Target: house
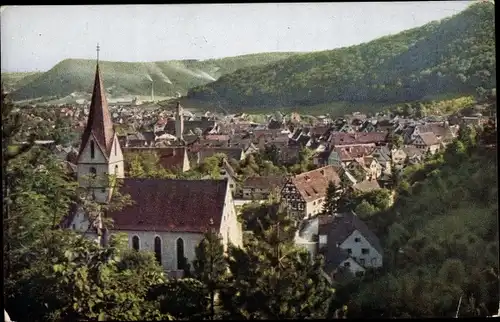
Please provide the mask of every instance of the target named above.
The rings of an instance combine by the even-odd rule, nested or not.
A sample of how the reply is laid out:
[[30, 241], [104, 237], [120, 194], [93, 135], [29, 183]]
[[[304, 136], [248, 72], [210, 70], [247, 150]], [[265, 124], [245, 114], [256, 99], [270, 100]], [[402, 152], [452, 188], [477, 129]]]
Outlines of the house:
[[404, 149], [399, 148], [397, 149], [392, 149], [391, 152], [391, 160], [395, 167], [399, 168], [399, 169], [403, 167], [405, 163], [407, 158], [407, 154], [405, 153]]
[[377, 180], [366, 180], [360, 181], [351, 186], [354, 191], [364, 192], [363, 193], [369, 192], [375, 190], [381, 189], [381, 188]]
[[381, 165], [382, 170], [382, 174], [390, 175], [392, 172], [391, 151], [387, 146], [383, 146], [381, 147], [377, 147], [371, 156]]
[[404, 151], [406, 158], [405, 163], [410, 165], [417, 164], [421, 163], [423, 161], [424, 157], [424, 156], [421, 149], [416, 148], [416, 147], [409, 146], [407, 147], [402, 148], [402, 151]]
[[297, 233], [295, 240], [296, 245], [304, 247], [314, 256], [319, 253], [325, 255], [325, 264], [328, 275], [334, 279], [339, 268], [346, 267], [354, 274], [358, 273], [362, 273], [369, 267], [375, 268], [382, 267], [383, 263], [383, 250], [378, 238], [354, 212], [347, 213], [337, 213], [329, 216], [325, 215], [320, 215], [314, 218], [304, 220], [301, 225]]
[[383, 250], [378, 238], [354, 212], [347, 212], [349, 213], [336, 214], [325, 220], [323, 225], [319, 227], [320, 232], [319, 239], [322, 239], [323, 245], [326, 245], [324, 250], [326, 271], [334, 279], [338, 267], [347, 267], [353, 273], [362, 273], [368, 268], [378, 268], [383, 266]]
[[383, 145], [387, 143], [388, 133], [376, 132], [370, 132], [364, 133], [358, 132], [352, 133], [336, 132], [332, 132], [328, 140], [333, 146], [342, 145], [349, 145], [368, 144]]
[[[83, 134], [78, 158], [77, 169], [78, 183], [82, 189], [90, 191], [95, 201], [104, 204], [109, 203], [115, 191], [130, 196], [132, 203], [119, 210], [109, 211], [105, 215], [113, 220], [113, 227], [104, 227], [101, 215], [97, 216], [96, 220], [91, 220], [80, 204], [74, 204], [68, 215], [63, 219], [62, 227], [72, 229], [103, 244], [107, 243], [110, 234], [127, 233], [130, 247], [137, 250], [148, 250], [154, 252], [159, 263], [173, 276], [182, 276], [184, 260], [191, 261], [195, 258], [195, 248], [202, 239], [205, 232], [211, 229], [219, 234], [225, 247], [230, 242], [235, 245], [242, 246], [242, 231], [237, 219], [228, 180], [187, 180], [144, 178], [125, 178], [123, 153], [114, 130], [107, 103], [98, 65], [97, 65], [94, 85], [87, 125]], [[115, 173], [117, 180], [86, 180], [89, 174], [96, 178], [105, 177]]]
[[354, 159], [370, 155], [375, 152], [376, 147], [374, 143], [370, 144], [348, 145], [337, 146], [329, 152], [328, 158], [326, 162], [329, 165], [342, 165], [346, 166], [350, 164]]
[[192, 152], [196, 153], [196, 160], [197, 164], [201, 163], [206, 158], [213, 156], [217, 154], [225, 154], [229, 159], [233, 159], [239, 161], [243, 160], [245, 157], [245, 155], [242, 148], [233, 148], [211, 147], [193, 147]]
[[299, 157], [301, 148], [298, 146], [287, 146], [285, 147], [280, 147], [278, 148], [279, 154], [279, 162], [282, 164], [286, 165], [290, 165], [295, 164], [299, 162]]
[[299, 174], [288, 179], [281, 191], [282, 198], [288, 209], [289, 213], [300, 219], [305, 217], [308, 218], [314, 215], [321, 213], [323, 205], [325, 200], [327, 188], [330, 180], [340, 187], [341, 180], [337, 168], [333, 166], [326, 166], [314, 170]]
[[431, 154], [435, 154], [439, 149], [441, 145], [439, 140], [433, 132], [425, 132], [427, 133], [422, 133], [418, 134], [413, 142], [414, 146], [420, 149], [423, 149], [426, 153], [428, 150]]
[[262, 200], [267, 199], [273, 190], [281, 188], [285, 182], [286, 179], [284, 177], [276, 176], [259, 176], [257, 177], [249, 177], [242, 181], [241, 186], [237, 194], [239, 198], [246, 200]]
[[187, 153], [187, 149], [184, 147], [168, 147], [134, 148], [125, 147], [123, 150], [125, 157], [125, 168], [129, 169], [131, 160], [126, 157], [132, 153], [155, 153], [158, 157], [158, 161], [159, 165], [165, 169], [175, 173], [179, 171], [185, 172], [190, 170], [190, 165]]
[[[219, 174], [220, 178], [228, 180], [228, 182], [231, 192], [234, 196], [237, 192], [237, 184], [239, 181], [237, 174], [233, 168], [229, 163], [226, 158], [222, 158], [219, 164], [219, 170], [220, 168]], [[208, 175], [202, 178], [203, 179], [210, 179], [211, 177], [212, 176]]]

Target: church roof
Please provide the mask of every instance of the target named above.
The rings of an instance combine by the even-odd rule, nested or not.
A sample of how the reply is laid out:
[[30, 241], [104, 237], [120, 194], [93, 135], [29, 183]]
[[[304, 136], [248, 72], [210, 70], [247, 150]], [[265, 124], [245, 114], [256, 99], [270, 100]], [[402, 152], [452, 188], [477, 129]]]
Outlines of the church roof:
[[102, 80], [100, 74], [99, 65], [97, 64], [93, 91], [87, 124], [82, 136], [81, 146], [78, 155], [80, 156], [83, 150], [88, 143], [89, 139], [93, 138], [98, 146], [101, 150], [106, 158], [107, 159], [110, 155], [115, 132], [113, 126], [112, 119], [109, 111]]
[[[218, 230], [220, 228], [227, 190], [227, 180], [192, 180], [137, 178], [125, 178], [119, 191], [124, 195], [130, 195], [133, 204], [111, 214], [114, 224], [113, 230], [152, 231], [203, 233], [212, 227]], [[209, 225], [212, 219], [214, 225]]]

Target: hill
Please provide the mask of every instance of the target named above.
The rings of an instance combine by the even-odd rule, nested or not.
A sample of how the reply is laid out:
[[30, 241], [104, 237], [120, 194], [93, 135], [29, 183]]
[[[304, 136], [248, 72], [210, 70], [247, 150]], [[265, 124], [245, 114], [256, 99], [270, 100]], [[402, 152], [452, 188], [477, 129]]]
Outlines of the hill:
[[233, 73], [220, 77], [217, 81], [190, 89], [186, 97], [199, 100], [212, 100], [216, 95], [226, 107], [239, 107], [258, 106], [262, 107], [305, 106], [333, 102], [375, 102], [390, 103], [411, 101], [429, 98], [435, 95], [468, 94], [490, 89], [496, 87], [496, 77], [494, 3], [479, 3], [472, 5], [457, 15], [394, 35], [386, 36], [364, 44], [332, 50], [296, 55], [286, 59], [258, 67], [240, 69]]
[[[233, 72], [239, 68], [250, 68], [254, 66], [269, 63], [292, 56], [294, 53], [263, 53], [218, 59], [202, 60], [183, 60], [139, 63], [100, 61], [105, 86], [110, 97], [134, 96], [151, 94], [151, 80], [153, 80], [155, 95], [168, 97], [185, 94], [189, 88], [205, 84], [214, 81], [222, 75]], [[72, 94], [86, 97], [91, 91], [95, 68], [95, 60], [67, 59], [59, 63], [49, 70], [30, 82], [12, 92], [12, 99], [16, 101], [41, 98], [49, 99], [65, 97]]]
[[[478, 138], [486, 144], [496, 143], [496, 131], [493, 123], [488, 130], [475, 136], [474, 131], [466, 130], [442, 153], [438, 154], [424, 164], [406, 168], [399, 182], [395, 204], [391, 209], [373, 215], [366, 221], [381, 238], [384, 249], [384, 268], [354, 285], [342, 289], [336, 288], [342, 300], [349, 303], [349, 318], [368, 316], [390, 318], [429, 317], [453, 317], [458, 313], [460, 317], [488, 316], [497, 312], [499, 300], [498, 225], [498, 178], [491, 175], [497, 171], [496, 149], [476, 144]], [[457, 313], [459, 299], [462, 304]]]
[[6, 72], [1, 74], [2, 81], [2, 85], [4, 86], [6, 92], [10, 92], [22, 87], [31, 82], [42, 74], [44, 72]]

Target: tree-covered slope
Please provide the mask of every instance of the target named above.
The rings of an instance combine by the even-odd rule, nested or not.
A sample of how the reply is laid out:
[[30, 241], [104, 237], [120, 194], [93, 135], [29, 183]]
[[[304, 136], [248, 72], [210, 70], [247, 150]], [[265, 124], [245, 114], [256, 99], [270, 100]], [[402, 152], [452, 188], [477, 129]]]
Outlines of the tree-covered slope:
[[27, 84], [31, 82], [42, 74], [42, 72], [2, 72], [1, 76], [2, 80], [2, 84], [7, 92], [10, 92], [22, 87]]
[[[189, 88], [205, 84], [214, 81], [222, 75], [233, 72], [239, 68], [250, 68], [254, 66], [274, 62], [278, 60], [290, 57], [294, 53], [261, 53], [241, 56], [199, 61], [195, 60], [185, 60], [142, 63], [116, 62], [101, 61], [100, 65], [105, 87], [109, 94], [116, 97], [130, 95], [151, 95], [151, 79], [154, 83], [154, 94], [161, 96], [175, 96], [178, 91], [182, 95], [186, 93]], [[15, 100], [33, 99], [43, 97], [62, 97], [75, 93], [91, 93], [92, 85], [95, 69], [95, 60], [67, 59], [57, 64], [51, 69], [13, 92], [11, 97]]]
[[193, 88], [188, 93], [188, 98], [207, 100], [213, 100], [216, 92], [219, 100], [224, 99], [228, 106], [277, 106], [310, 105], [321, 103], [340, 101], [355, 102], [398, 102], [422, 99], [427, 96], [450, 93], [475, 93], [478, 88], [490, 89], [496, 87], [496, 73], [494, 23], [494, 3], [476, 3], [456, 15], [438, 22], [432, 22], [423, 26], [354, 46], [326, 51], [295, 55], [289, 58], [258, 67], [240, 69], [233, 73], [221, 77], [215, 82]]
[[[349, 302], [351, 317], [365, 316], [380, 317], [453, 317], [458, 311], [459, 317], [488, 316], [496, 313], [499, 299], [498, 226], [498, 189], [496, 149], [476, 146], [473, 131], [464, 131], [457, 140], [448, 147], [444, 153], [427, 162], [425, 166], [414, 166], [406, 169], [399, 185], [396, 202], [392, 209], [375, 215], [368, 221], [381, 237], [385, 250], [383, 271], [362, 281], [357, 288], [352, 289], [344, 300]], [[478, 136], [486, 145], [496, 141], [496, 132], [492, 123], [488, 130]], [[461, 297], [461, 306], [457, 307]]]

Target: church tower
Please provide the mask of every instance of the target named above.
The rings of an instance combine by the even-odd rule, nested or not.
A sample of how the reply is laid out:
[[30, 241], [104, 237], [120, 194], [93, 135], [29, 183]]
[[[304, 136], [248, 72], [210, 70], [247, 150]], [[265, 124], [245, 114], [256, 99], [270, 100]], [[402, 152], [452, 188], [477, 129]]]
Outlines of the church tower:
[[[112, 191], [112, 185], [108, 183], [109, 175], [114, 175], [118, 178], [124, 178], [124, 160], [122, 151], [112, 123], [111, 115], [109, 111], [99, 67], [99, 63], [97, 59], [96, 71], [93, 90], [88, 119], [82, 138], [77, 161], [77, 172], [78, 182], [81, 187], [92, 188], [95, 196], [95, 200], [103, 203], [108, 201]], [[99, 45], [97, 48], [97, 55], [99, 52]]]
[[183, 116], [183, 109], [179, 102], [177, 102], [175, 117], [175, 133], [176, 137], [179, 142], [183, 142], [184, 123]]

